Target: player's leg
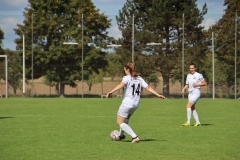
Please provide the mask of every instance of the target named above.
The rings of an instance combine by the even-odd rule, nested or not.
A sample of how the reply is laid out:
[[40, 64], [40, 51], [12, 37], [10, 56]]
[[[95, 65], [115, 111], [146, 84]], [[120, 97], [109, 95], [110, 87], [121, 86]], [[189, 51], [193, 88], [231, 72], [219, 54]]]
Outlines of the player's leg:
[[131, 116], [137, 108], [138, 107], [131, 108], [131, 106], [126, 106], [128, 105], [121, 104], [121, 105], [118, 111], [117, 118], [117, 124], [120, 128], [122, 133], [123, 131], [125, 132], [131, 136], [133, 138], [132, 143], [133, 141], [135, 142], [139, 141], [139, 138], [138, 137], [132, 129], [126, 122], [125, 124], [125, 120], [130, 118]]
[[195, 108], [195, 105], [193, 105], [191, 109], [192, 109], [193, 116], [196, 122], [194, 125], [195, 126], [200, 126], [201, 124], [199, 119], [198, 114]]
[[200, 126], [200, 123], [197, 111], [196, 110], [195, 105], [200, 97], [200, 90], [195, 90], [191, 99], [191, 100], [194, 104], [191, 108], [193, 116], [196, 122], [194, 126]]
[[193, 103], [189, 101], [188, 102], [186, 106], [187, 114], [187, 122], [182, 125], [185, 126], [190, 126], [190, 122], [192, 114], [192, 112], [191, 108], [193, 105]]
[[[119, 130], [120, 134], [120, 138], [122, 139], [126, 139], [125, 138], [124, 134], [123, 136], [124, 132], [120, 127], [120, 132]], [[129, 116], [124, 120], [124, 123], [128, 124], [131, 116], [133, 115], [131, 114], [127, 115]]]
[[117, 115], [117, 123], [120, 128], [125, 132], [131, 136], [133, 138], [137, 137], [137, 136], [130, 126], [128, 124], [124, 123], [125, 119], [126, 118], [119, 116], [121, 115]]
[[[120, 139], [125, 139], [125, 137], [124, 134], [123, 136], [124, 132], [120, 126], [119, 136], [120, 134]], [[124, 121], [124, 123], [128, 124], [129, 122], [129, 118], [126, 118]]]

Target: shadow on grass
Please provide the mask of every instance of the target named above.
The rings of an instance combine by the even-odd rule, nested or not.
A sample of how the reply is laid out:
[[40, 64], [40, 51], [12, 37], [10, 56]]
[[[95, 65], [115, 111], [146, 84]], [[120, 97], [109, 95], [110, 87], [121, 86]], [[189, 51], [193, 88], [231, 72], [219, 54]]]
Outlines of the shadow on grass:
[[[145, 142], [158, 141], [155, 139], [140, 139], [139, 143], [140, 142]], [[131, 142], [131, 140], [124, 140], [121, 142]], [[164, 139], [163, 141], [165, 141]]]
[[15, 117], [0, 117], [0, 119], [4, 119], [13, 118]]
[[209, 126], [214, 124], [201, 124], [201, 126]]

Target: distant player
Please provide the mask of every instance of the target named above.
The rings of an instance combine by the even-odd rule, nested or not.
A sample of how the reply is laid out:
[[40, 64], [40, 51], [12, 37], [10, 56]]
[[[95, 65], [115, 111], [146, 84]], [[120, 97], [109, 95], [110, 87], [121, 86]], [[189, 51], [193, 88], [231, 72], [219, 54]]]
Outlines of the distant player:
[[114, 92], [124, 87], [124, 94], [122, 102], [117, 113], [117, 124], [120, 128], [120, 139], [124, 139], [125, 137], [123, 134], [124, 131], [132, 137], [132, 143], [138, 142], [140, 140], [139, 138], [128, 124], [130, 118], [134, 112], [138, 107], [140, 99], [141, 88], [143, 87], [144, 88], [148, 91], [154, 94], [158, 97], [163, 99], [165, 98], [164, 96], [159, 94], [155, 91], [145, 82], [143, 78], [139, 76], [135, 71], [134, 73], [134, 63], [130, 62], [124, 66], [124, 70], [126, 75], [122, 78], [122, 82], [116, 86], [113, 90], [108, 93], [106, 97], [108, 97]]
[[182, 125], [185, 126], [190, 126], [190, 121], [192, 113], [196, 123], [193, 125], [196, 126], [200, 126], [201, 124], [199, 120], [199, 118], [197, 112], [195, 108], [195, 105], [200, 97], [200, 89], [202, 86], [206, 86], [207, 83], [206, 82], [203, 77], [201, 73], [196, 72], [196, 65], [193, 63], [191, 63], [189, 68], [190, 72], [187, 76], [186, 83], [186, 84], [183, 88], [181, 92], [183, 95], [185, 91], [188, 87], [188, 102], [186, 106], [187, 110], [187, 122]]

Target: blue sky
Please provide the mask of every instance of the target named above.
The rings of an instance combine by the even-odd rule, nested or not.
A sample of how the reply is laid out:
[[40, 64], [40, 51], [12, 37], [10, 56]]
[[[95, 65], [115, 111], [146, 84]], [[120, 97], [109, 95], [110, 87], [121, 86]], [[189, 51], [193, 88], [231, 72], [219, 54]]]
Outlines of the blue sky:
[[[28, 6], [28, 0], [1, 0], [0, 11], [0, 26], [4, 33], [5, 34], [3, 42], [3, 48], [8, 48], [12, 50], [15, 50], [15, 46], [14, 39], [18, 37], [12, 29], [17, 27], [16, 24], [22, 24], [22, 23], [24, 19], [22, 12], [23, 12], [24, 8]], [[116, 24], [115, 17], [118, 13], [118, 12], [123, 6], [126, 1], [127, 0], [92, 0], [96, 7], [100, 9], [100, 12], [104, 12], [105, 14], [109, 16], [109, 18], [113, 20], [113, 25], [109, 30], [110, 36], [117, 38], [121, 36], [121, 32], [119, 31], [117, 26]], [[205, 26], [206, 29], [210, 26], [218, 21], [221, 17], [223, 13], [223, 0], [197, 0], [197, 4], [200, 9], [204, 5], [202, 4], [207, 3], [208, 8], [208, 12], [206, 16], [202, 25]]]

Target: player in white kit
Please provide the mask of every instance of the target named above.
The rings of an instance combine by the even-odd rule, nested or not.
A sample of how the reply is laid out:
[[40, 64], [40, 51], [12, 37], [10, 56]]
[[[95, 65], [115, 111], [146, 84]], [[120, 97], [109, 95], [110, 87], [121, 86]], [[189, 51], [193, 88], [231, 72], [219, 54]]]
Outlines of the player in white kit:
[[199, 120], [199, 118], [197, 112], [195, 108], [195, 105], [200, 97], [200, 89], [202, 86], [206, 86], [206, 82], [203, 77], [201, 73], [196, 72], [196, 66], [193, 62], [189, 67], [190, 73], [187, 75], [186, 84], [183, 88], [181, 92], [183, 95], [185, 91], [188, 87], [188, 102], [186, 106], [187, 110], [187, 122], [182, 125], [185, 126], [190, 126], [190, 121], [192, 113], [196, 123], [193, 125], [196, 126], [200, 126], [201, 124]]
[[159, 94], [155, 91], [145, 82], [143, 78], [139, 76], [135, 71], [134, 73], [134, 63], [130, 62], [124, 66], [124, 70], [126, 75], [122, 78], [122, 82], [116, 86], [113, 90], [108, 93], [106, 97], [108, 97], [114, 92], [124, 87], [124, 93], [122, 102], [117, 113], [117, 124], [120, 128], [120, 139], [124, 139], [125, 137], [123, 134], [124, 131], [132, 137], [132, 143], [138, 142], [140, 140], [139, 138], [128, 124], [130, 118], [134, 112], [138, 107], [140, 98], [141, 90], [143, 88], [144, 88], [148, 91], [154, 94], [158, 97], [163, 99], [165, 98], [164, 96]]

